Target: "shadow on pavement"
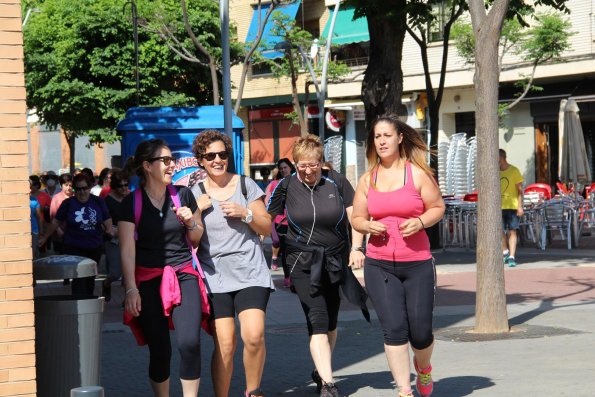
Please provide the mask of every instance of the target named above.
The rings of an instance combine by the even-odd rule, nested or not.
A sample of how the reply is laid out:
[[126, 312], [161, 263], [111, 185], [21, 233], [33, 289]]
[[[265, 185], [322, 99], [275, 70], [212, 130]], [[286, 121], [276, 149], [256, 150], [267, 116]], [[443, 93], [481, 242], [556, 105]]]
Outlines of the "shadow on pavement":
[[461, 397], [471, 395], [476, 391], [494, 386], [495, 384], [490, 378], [475, 376], [461, 376], [459, 377], [454, 377], [439, 379], [434, 385], [434, 394], [438, 396]]

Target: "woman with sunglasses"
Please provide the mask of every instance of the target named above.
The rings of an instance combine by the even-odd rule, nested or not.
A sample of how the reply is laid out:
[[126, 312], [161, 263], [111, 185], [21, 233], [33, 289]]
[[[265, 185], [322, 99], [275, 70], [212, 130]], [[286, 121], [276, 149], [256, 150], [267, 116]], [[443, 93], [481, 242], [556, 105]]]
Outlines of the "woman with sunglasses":
[[236, 312], [239, 319], [244, 346], [243, 357], [246, 385], [245, 396], [263, 396], [260, 386], [266, 355], [264, 335], [266, 309], [270, 294], [274, 287], [258, 235], [269, 235], [271, 230], [271, 219], [264, 206], [264, 193], [252, 179], [245, 177], [245, 194], [242, 178], [227, 171], [229, 157], [232, 152], [231, 140], [228, 136], [216, 130], [205, 130], [195, 138], [192, 149], [200, 165], [207, 173], [207, 180], [193, 186], [192, 190], [197, 199], [205, 228], [198, 252], [198, 257], [204, 269], [210, 294], [212, 327], [215, 346], [211, 362], [213, 383], [216, 397], [228, 397], [233, 368], [233, 359], [236, 348], [236, 333], [235, 318]]
[[117, 227], [123, 200], [130, 192], [127, 174], [123, 171], [118, 169], [111, 169], [111, 178], [109, 184], [110, 190], [105, 199], [106, 204], [112, 218], [114, 236], [107, 239], [105, 243], [106, 266], [108, 270], [108, 275], [102, 285], [102, 294], [107, 302], [111, 302], [111, 288], [112, 282], [121, 278], [122, 274], [119, 241], [117, 235]]
[[202, 306], [199, 274], [193, 265], [192, 253], [188, 244], [196, 247], [203, 233], [203, 228], [196, 202], [190, 190], [185, 187], [171, 186], [175, 160], [166, 142], [160, 139], [152, 139], [139, 143], [134, 154], [134, 167], [141, 181], [140, 190], [123, 198], [118, 227], [122, 267], [125, 286], [125, 323], [130, 325], [138, 343], [148, 345], [150, 354], [149, 369], [150, 382], [155, 396], [160, 397], [169, 396], [171, 349], [169, 330], [172, 323], [176, 331], [177, 346], [181, 359], [179, 372], [184, 397], [197, 397], [201, 373], [201, 355], [200, 334]]
[[273, 216], [286, 214], [289, 221], [289, 227], [286, 240], [287, 258], [291, 280], [299, 298], [306, 317], [310, 351], [315, 367], [312, 376], [321, 397], [340, 397], [338, 389], [334, 382], [331, 363], [333, 350], [337, 339], [337, 325], [340, 303], [339, 287], [351, 302], [356, 304], [367, 314], [365, 307], [365, 293], [347, 266], [360, 268], [365, 258], [360, 250], [364, 236], [353, 230], [350, 250], [348, 226], [351, 215], [354, 190], [346, 178], [335, 171], [322, 170], [323, 145], [318, 136], [310, 135], [297, 139], [292, 152], [297, 172], [281, 181], [271, 196], [268, 206], [269, 213]]
[[[39, 245], [43, 245], [49, 236], [59, 227], [64, 231], [62, 253], [68, 255], [75, 255], [89, 258], [99, 263], [103, 249], [104, 233], [113, 235], [111, 216], [103, 199], [90, 194], [92, 183], [85, 174], [79, 174], [74, 177], [72, 181], [74, 196], [66, 199], [62, 202], [44, 236], [40, 237]], [[93, 295], [95, 283], [95, 276], [72, 279], [72, 295]]]
[[433, 389], [431, 358], [434, 344], [432, 321], [436, 283], [434, 262], [425, 228], [438, 223], [446, 210], [440, 191], [426, 160], [428, 149], [418, 132], [398, 119], [397, 115], [387, 114], [379, 117], [373, 122], [366, 141], [366, 156], [372, 168], [359, 179], [354, 202], [353, 225], [358, 231], [371, 235], [367, 245], [364, 274], [366, 287], [383, 329], [385, 354], [400, 397], [413, 397], [410, 380], [410, 360], [409, 345], [413, 351], [413, 362], [417, 377], [416, 385], [418, 393], [423, 397], [431, 396]]

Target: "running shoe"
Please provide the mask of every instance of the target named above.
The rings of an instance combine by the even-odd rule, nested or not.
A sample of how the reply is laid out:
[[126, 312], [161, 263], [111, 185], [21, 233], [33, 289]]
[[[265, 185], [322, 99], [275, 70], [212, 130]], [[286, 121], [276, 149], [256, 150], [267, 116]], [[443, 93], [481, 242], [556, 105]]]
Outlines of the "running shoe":
[[417, 375], [416, 386], [419, 393], [422, 397], [428, 397], [432, 394], [433, 390], [433, 381], [431, 376], [432, 366], [430, 365], [426, 368], [422, 370], [418, 366], [414, 357], [414, 365]]
[[322, 384], [323, 382], [319, 374], [316, 369], [314, 369], [311, 374], [311, 377], [317, 387], [317, 393], [320, 393], [322, 388]]
[[517, 265], [517, 264], [514, 257], [509, 257], [508, 260], [508, 267], [516, 267]]
[[507, 265], [510, 257], [509, 255], [505, 255], [503, 258], [503, 264], [506, 265]]
[[327, 383], [323, 381], [322, 382], [322, 386], [320, 394], [320, 397], [341, 397], [339, 393], [338, 389], [334, 383]]
[[285, 288], [290, 288], [292, 283], [291, 284], [291, 280], [290, 277], [286, 277], [285, 279], [284, 277], [284, 281], [283, 284]]
[[279, 269], [278, 262], [278, 258], [273, 258], [271, 264], [271, 270], [274, 271], [278, 270]]

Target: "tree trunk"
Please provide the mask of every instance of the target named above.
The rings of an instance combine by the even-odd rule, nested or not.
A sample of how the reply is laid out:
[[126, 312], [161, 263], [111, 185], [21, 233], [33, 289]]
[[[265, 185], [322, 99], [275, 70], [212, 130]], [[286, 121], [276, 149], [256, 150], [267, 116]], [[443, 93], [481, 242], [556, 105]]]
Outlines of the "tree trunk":
[[[369, 60], [362, 84], [362, 97], [365, 107], [366, 121], [368, 125], [377, 117], [385, 113], [396, 113], [401, 101], [403, 86], [403, 75], [401, 66], [403, 43], [406, 31], [405, 0], [387, 0], [383, 8], [370, 5], [366, 7], [366, 13], [370, 38], [370, 45]], [[390, 9], [390, 14], [384, 11]]]
[[476, 106], [477, 156], [477, 176], [479, 192], [477, 231], [477, 279], [475, 333], [504, 333], [509, 331], [505, 289], [504, 268], [502, 260], [501, 241], [502, 232], [500, 187], [498, 161], [499, 134], [498, 127], [498, 92], [499, 80], [498, 57], [498, 43], [505, 12], [509, 1], [496, 0], [487, 16], [483, 0], [473, 0], [469, 3], [476, 43], [482, 43], [475, 48], [475, 73], [474, 77]]
[[287, 51], [286, 54], [288, 60], [290, 72], [291, 85], [292, 89], [292, 101], [295, 113], [300, 126], [301, 134], [302, 138], [303, 137], [307, 136], [308, 132], [307, 124], [305, 120], [301, 105], [299, 101], [297, 82], [298, 77], [293, 60], [293, 56], [292, 51]]
[[[428, 96], [428, 109], [430, 124], [430, 141], [428, 145], [431, 150], [436, 150], [433, 152], [437, 154], [438, 148], [438, 140], [440, 112], [440, 104], [436, 102], [433, 96]], [[437, 177], [438, 167], [437, 155], [430, 155], [430, 167], [436, 171], [436, 175]]]
[[71, 133], [65, 130], [62, 131], [65, 135], [66, 139], [69, 149], [69, 153], [70, 157], [69, 162], [69, 166], [71, 175], [74, 175], [75, 165], [75, 145], [76, 135], [75, 133]]

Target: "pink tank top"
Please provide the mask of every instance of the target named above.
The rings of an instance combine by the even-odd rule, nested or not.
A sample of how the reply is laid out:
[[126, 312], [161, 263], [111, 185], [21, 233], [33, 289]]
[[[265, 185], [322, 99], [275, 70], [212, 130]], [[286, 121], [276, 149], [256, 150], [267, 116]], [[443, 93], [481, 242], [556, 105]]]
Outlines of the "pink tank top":
[[[429, 239], [424, 229], [411, 236], [404, 238], [401, 234], [399, 226], [405, 219], [415, 218], [424, 213], [425, 209], [420, 195], [414, 187], [411, 162], [406, 162], [406, 181], [404, 186], [396, 190], [388, 192], [380, 192], [375, 189], [372, 182], [368, 190], [368, 211], [373, 220], [384, 224], [388, 227], [386, 235], [370, 236], [367, 247], [366, 254], [373, 259], [397, 262], [418, 261], [431, 259]], [[376, 181], [378, 168], [376, 168], [371, 175], [372, 181]]]

